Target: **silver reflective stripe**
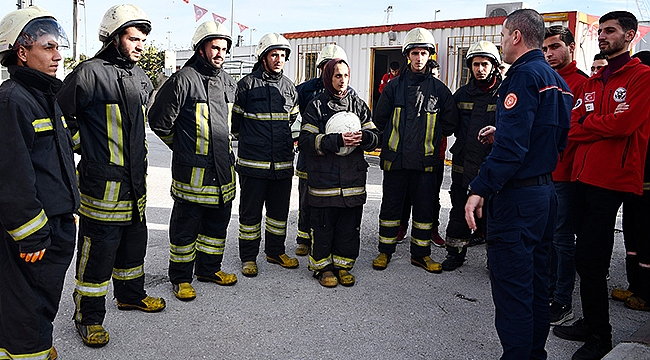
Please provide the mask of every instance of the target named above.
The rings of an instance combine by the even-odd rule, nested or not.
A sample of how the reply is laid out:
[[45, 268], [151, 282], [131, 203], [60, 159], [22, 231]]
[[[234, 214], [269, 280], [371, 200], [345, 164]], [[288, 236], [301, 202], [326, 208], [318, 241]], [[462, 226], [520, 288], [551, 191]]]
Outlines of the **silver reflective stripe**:
[[312, 124], [310, 124], [306, 123], [308, 124], [303, 124], [301, 128], [302, 131], [308, 131], [308, 132], [317, 134], [320, 132], [318, 127]]
[[277, 162], [279, 163], [274, 163], [274, 169], [277, 170], [291, 169], [293, 166], [293, 162]]
[[352, 269], [355, 263], [355, 260], [350, 258], [346, 258], [341, 256], [335, 255], [332, 256], [334, 264], [338, 267], [346, 269]]
[[379, 239], [380, 243], [389, 244], [396, 244], [397, 242], [397, 237], [392, 237], [390, 238], [382, 236], [379, 236]]
[[362, 125], [362, 130], [369, 130], [376, 129], [376, 125], [372, 121], [368, 121]]
[[124, 166], [124, 159], [123, 154], [124, 144], [121, 113], [118, 104], [106, 104], [106, 111], [108, 143], [108, 148], [110, 156], [110, 164]]
[[252, 113], [244, 112], [243, 115], [245, 117], [253, 120], [268, 121], [290, 121], [290, 114], [286, 113]]
[[337, 196], [341, 194], [341, 189], [339, 188], [319, 189], [308, 187], [308, 192], [310, 195], [317, 196], [325, 197], [328, 196]]
[[197, 251], [203, 252], [204, 253], [214, 255], [222, 255], [224, 251], [223, 247], [220, 248], [209, 246], [205, 244], [197, 243], [196, 247]]
[[309, 268], [312, 270], [320, 270], [331, 264], [332, 264], [332, 258], [331, 254], [329, 255], [323, 259], [317, 261], [313, 259], [311, 255], [309, 257]]
[[46, 131], [53, 130], [53, 125], [50, 118], [45, 118], [41, 119], [37, 119], [32, 122], [33, 127], [35, 132], [42, 132]]
[[354, 188], [346, 188], [342, 189], [342, 192], [343, 196], [356, 196], [366, 194], [365, 187], [356, 187]]
[[424, 247], [428, 247], [430, 243], [430, 239], [423, 240], [414, 238], [415, 237], [411, 236], [411, 243], [412, 243], [418, 246]]
[[387, 227], [398, 227], [400, 224], [400, 220], [386, 220], [380, 219], [380, 226]]
[[195, 111], [196, 131], [196, 154], [203, 155], [208, 155], [209, 137], [209, 120], [208, 105], [205, 103], [197, 103]]
[[119, 201], [114, 201], [98, 199], [89, 196], [81, 193], [81, 203], [85, 205], [104, 210], [129, 211], [131, 210], [133, 205], [133, 201], [129, 200]]
[[6, 349], [0, 347], [0, 360], [46, 360], [50, 359], [50, 353], [51, 349], [49, 349], [35, 353], [25, 354], [21, 354], [17, 355], [9, 353]]
[[129, 269], [120, 269], [114, 268], [112, 275], [114, 279], [119, 280], [123, 280], [123, 281], [135, 279], [144, 276], [144, 265], [140, 265]]
[[197, 238], [197, 241], [201, 243], [216, 247], [224, 247], [225, 245], [225, 239], [214, 238], [199, 234]]
[[7, 231], [12, 237], [15, 241], [19, 241], [24, 239], [38, 231], [46, 225], [48, 221], [48, 219], [43, 209], [36, 216], [21, 226], [16, 229]]
[[203, 183], [204, 176], [205, 170], [204, 168], [197, 167], [193, 167], [192, 170], [191, 181], [191, 185], [195, 188], [200, 188]]
[[109, 201], [114, 201], [112, 202], [118, 201], [119, 195], [119, 191], [121, 183], [120, 182], [112, 181], [107, 181], [106, 184], [104, 198]]
[[78, 280], [74, 280], [76, 281], [75, 291], [84, 296], [93, 297], [99, 297], [104, 296], [107, 294], [110, 281], [107, 281], [99, 284], [82, 282]]
[[424, 223], [413, 221], [413, 227], [418, 229], [425, 230], [432, 230], [433, 228], [433, 223]]
[[238, 165], [254, 168], [270, 170], [271, 166], [271, 162], [259, 161], [243, 159], [241, 157], [239, 158], [238, 159]]

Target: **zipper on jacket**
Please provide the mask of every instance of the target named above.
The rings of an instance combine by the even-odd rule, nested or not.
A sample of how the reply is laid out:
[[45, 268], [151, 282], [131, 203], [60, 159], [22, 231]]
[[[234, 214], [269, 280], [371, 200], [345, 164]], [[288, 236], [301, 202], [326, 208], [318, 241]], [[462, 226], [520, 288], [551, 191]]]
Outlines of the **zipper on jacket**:
[[622, 157], [621, 168], [624, 168], [626, 160], [629, 150], [630, 143], [631, 141], [631, 137], [628, 137], [626, 143], [626, 145], [624, 149]]

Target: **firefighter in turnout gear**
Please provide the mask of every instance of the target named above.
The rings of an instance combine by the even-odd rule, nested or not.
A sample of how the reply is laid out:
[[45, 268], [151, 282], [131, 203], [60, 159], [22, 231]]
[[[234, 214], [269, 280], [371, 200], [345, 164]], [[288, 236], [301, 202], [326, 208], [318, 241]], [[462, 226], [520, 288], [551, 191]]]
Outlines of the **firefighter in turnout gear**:
[[74, 252], [75, 227], [73, 214], [79, 206], [79, 196], [75, 178], [71, 136], [54, 95], [63, 83], [55, 77], [58, 64], [62, 58], [58, 50], [69, 45], [66, 34], [51, 13], [37, 6], [10, 12], [0, 20], [0, 59], [3, 65], [8, 67], [10, 78], [0, 86], [0, 131], [4, 140], [0, 144], [0, 226], [2, 233], [0, 248], [0, 348], [0, 359], [51, 359], [57, 356], [52, 346], [52, 324], [57, 313], [65, 276]]
[[[356, 282], [354, 277], [350, 272], [359, 254], [360, 238], [360, 230], [363, 208], [367, 196], [365, 188], [368, 164], [365, 160], [363, 150], [373, 150], [378, 144], [378, 131], [371, 119], [369, 107], [356, 95], [349, 92], [349, 67], [345, 60], [336, 58], [326, 63], [322, 77], [326, 91], [317, 96], [308, 106], [305, 112], [300, 138], [300, 149], [306, 154], [309, 178], [308, 195], [311, 214], [310, 221], [313, 238], [313, 244], [309, 259], [309, 266], [323, 287], [334, 287], [339, 283], [345, 286], [352, 286]], [[347, 115], [351, 119], [351, 123], [335, 121]], [[341, 153], [342, 146], [346, 146], [345, 153]]]
[[[299, 179], [299, 206], [298, 227], [296, 255], [303, 256], [308, 254], [311, 245], [310, 224], [309, 226], [310, 210], [307, 193], [307, 166], [305, 154], [299, 151], [296, 167], [296, 174]], [[302, 118], [308, 104], [316, 97], [326, 90], [320, 76], [303, 83], [296, 87], [299, 99], [299, 107]], [[339, 58], [343, 60], [347, 63], [347, 56], [344, 50], [338, 45], [330, 44], [323, 47], [318, 56], [316, 64], [318, 69], [322, 71], [323, 68], [328, 61], [335, 58]], [[355, 92], [349, 86], [347, 91]]]
[[67, 77], [57, 96], [72, 132], [75, 150], [82, 155], [77, 169], [81, 200], [76, 273], [76, 284], [73, 296], [76, 307], [74, 321], [79, 334], [86, 345], [93, 347], [103, 346], [109, 342], [108, 332], [102, 326], [105, 315], [105, 298], [112, 275], [118, 310], [138, 309], [149, 313], [163, 310], [166, 304], [162, 298], [148, 297], [144, 289], [144, 261], [148, 236], [145, 218], [147, 153], [145, 134], [145, 108], [153, 87], [143, 70], [136, 66], [143, 50], [143, 43], [151, 28], [149, 18], [139, 7], [132, 5], [116, 5], [107, 10], [100, 24], [99, 39], [105, 44], [95, 57], [83, 62]]
[[[479, 131], [486, 126], [495, 124], [496, 107], [498, 90], [501, 83], [501, 78], [498, 68], [501, 61], [497, 47], [493, 43], [486, 41], [479, 41], [471, 46], [468, 50], [466, 60], [471, 76], [468, 83], [457, 90], [454, 95], [454, 100], [458, 108], [460, 116], [460, 125], [455, 133], [456, 141], [450, 150], [453, 154], [452, 163], [452, 182], [450, 191], [452, 204], [450, 212], [445, 241], [448, 255], [442, 264], [443, 271], [453, 271], [464, 263], [469, 242], [472, 234], [465, 220], [465, 205], [467, 201], [467, 189], [470, 182], [476, 177], [480, 166], [491, 150], [491, 144], [484, 144], [479, 141]], [[476, 234], [485, 234], [485, 218], [477, 219], [478, 229]]]
[[435, 53], [435, 40], [429, 31], [422, 28], [415, 28], [407, 33], [402, 50], [409, 63], [397, 78], [387, 84], [377, 104], [374, 121], [383, 134], [380, 163], [384, 175], [382, 186], [383, 193], [379, 219], [379, 255], [373, 262], [373, 267], [379, 271], [386, 268], [396, 247], [402, 209], [407, 189], [409, 189], [413, 204], [413, 228], [411, 232], [411, 263], [430, 272], [438, 273], [442, 271], [441, 264], [433, 261], [430, 257], [430, 243], [437, 198], [435, 168], [442, 165], [439, 154], [441, 139], [452, 134], [458, 123], [458, 113], [451, 92], [441, 81], [433, 77], [426, 61]]
[[282, 35], [271, 33], [263, 36], [257, 45], [256, 54], [258, 59], [253, 72], [239, 80], [232, 117], [232, 134], [238, 134], [238, 156], [236, 167], [240, 179], [239, 240], [240, 257], [242, 262], [242, 274], [249, 277], [256, 276], [258, 272], [256, 260], [261, 240], [262, 222], [262, 208], [266, 206], [265, 237], [265, 254], [268, 262], [278, 264], [286, 268], [295, 268], [299, 266], [298, 260], [285, 255], [286, 230], [293, 171], [294, 148], [290, 125], [295, 121], [298, 114], [298, 96], [294, 85], [281, 71], [291, 52], [290, 44]]
[[232, 44], [229, 30], [219, 22], [208, 21], [198, 27], [192, 40], [192, 45], [195, 52], [182, 69], [174, 74], [160, 89], [149, 112], [150, 128], [173, 150], [171, 194], [175, 201], [171, 216], [169, 233], [171, 246], [170, 251], [169, 276], [175, 296], [181, 300], [193, 300], [197, 294], [191, 285], [194, 270], [199, 281], [215, 282], [220, 285], [234, 285], [237, 280], [236, 275], [222, 272], [221, 265], [235, 191], [234, 157], [230, 141], [228, 124], [235, 96], [236, 82], [221, 67]]

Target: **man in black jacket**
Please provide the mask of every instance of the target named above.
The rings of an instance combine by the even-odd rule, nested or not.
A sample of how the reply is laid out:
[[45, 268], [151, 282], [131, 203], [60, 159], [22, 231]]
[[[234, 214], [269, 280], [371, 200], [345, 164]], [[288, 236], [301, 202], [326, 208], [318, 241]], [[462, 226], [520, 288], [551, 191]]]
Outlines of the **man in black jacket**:
[[228, 125], [231, 105], [235, 100], [235, 80], [221, 68], [232, 43], [229, 30], [218, 22], [209, 21], [200, 25], [193, 36], [192, 43], [195, 52], [182, 69], [174, 74], [160, 89], [149, 112], [149, 120], [152, 130], [173, 150], [171, 195], [175, 200], [170, 222], [170, 252], [169, 275], [174, 294], [178, 299], [186, 301], [194, 299], [197, 295], [191, 284], [194, 272], [199, 281], [215, 282], [220, 285], [234, 285], [237, 280], [236, 275], [223, 272], [221, 266], [232, 205], [235, 194], [234, 157], [231, 148]]
[[52, 344], [52, 324], [57, 313], [65, 276], [74, 252], [75, 227], [73, 214], [79, 206], [79, 196], [75, 178], [71, 136], [54, 95], [63, 84], [55, 76], [61, 57], [58, 49], [69, 45], [66, 35], [51, 13], [37, 6], [10, 12], [0, 22], [0, 61], [8, 68], [11, 78], [0, 85], [0, 129], [3, 139], [0, 143], [0, 258], [0, 359], [51, 359], [57, 356]]
[[70, 124], [76, 151], [82, 155], [77, 169], [81, 199], [75, 291], [73, 295], [76, 307], [74, 318], [76, 328], [84, 343], [92, 347], [101, 347], [108, 343], [110, 337], [102, 325], [105, 315], [105, 298], [112, 275], [118, 309], [156, 312], [165, 309], [164, 299], [147, 296], [144, 287], [144, 261], [148, 237], [145, 217], [147, 153], [145, 134], [145, 109], [153, 87], [143, 70], [136, 66], [143, 50], [143, 44], [151, 28], [149, 18], [139, 7], [132, 5], [115, 5], [108, 10], [100, 24], [99, 37], [104, 46], [95, 57], [83, 62], [65, 79], [63, 87], [57, 95], [63, 111]]

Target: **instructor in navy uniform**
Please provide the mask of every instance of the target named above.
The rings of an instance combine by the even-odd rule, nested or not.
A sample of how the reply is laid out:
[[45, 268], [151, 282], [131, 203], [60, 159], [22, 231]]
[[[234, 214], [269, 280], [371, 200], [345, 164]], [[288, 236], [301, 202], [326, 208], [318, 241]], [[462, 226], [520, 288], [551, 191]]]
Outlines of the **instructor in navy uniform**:
[[497, 105], [496, 131], [492, 151], [481, 166], [478, 176], [470, 183], [469, 196], [465, 209], [467, 222], [471, 229], [476, 229], [474, 213], [481, 217], [484, 202], [486, 198], [488, 258], [493, 297], [496, 313], [495, 325], [503, 348], [502, 359], [546, 359], [545, 344], [549, 330], [548, 279], [546, 269], [549, 248], [555, 231], [557, 199], [551, 176], [557, 162], [559, 152], [565, 148], [569, 128], [572, 97], [565, 82], [545, 61], [541, 48], [545, 36], [544, 20], [534, 9], [521, 9], [507, 16], [502, 28], [504, 61], [512, 65], [500, 89]]

